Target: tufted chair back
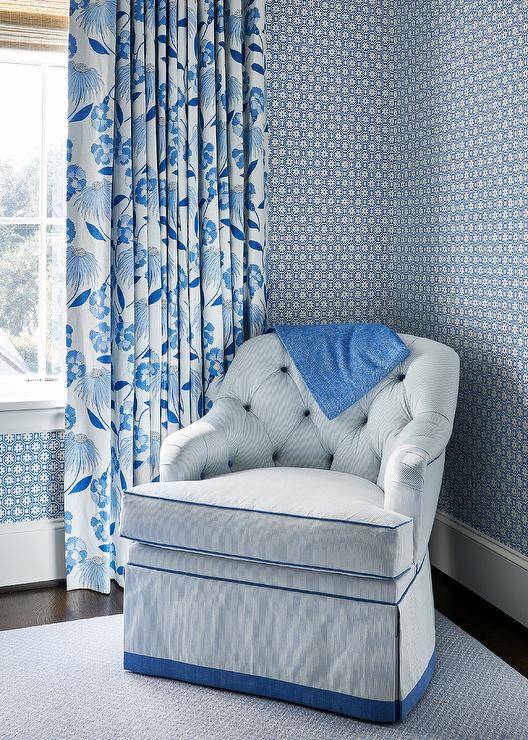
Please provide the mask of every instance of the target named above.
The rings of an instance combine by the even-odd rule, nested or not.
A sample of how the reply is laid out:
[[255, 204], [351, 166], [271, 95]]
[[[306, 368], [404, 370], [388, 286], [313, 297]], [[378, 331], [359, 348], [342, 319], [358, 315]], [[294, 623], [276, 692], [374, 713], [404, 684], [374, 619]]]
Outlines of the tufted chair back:
[[[213, 408], [195, 428], [203, 436], [202, 424], [223, 434], [204, 436], [208, 449], [206, 468], [196, 472], [201, 478], [249, 468], [277, 466], [306, 467], [334, 470], [359, 476], [383, 486], [385, 466], [395, 440], [402, 440], [401, 432], [415, 419], [424, 433], [433, 428], [438, 438], [438, 456], [442, 453], [450, 434], [455, 413], [458, 385], [458, 355], [448, 347], [430, 340], [406, 335], [400, 335], [410, 350], [409, 357], [364, 397], [334, 420], [328, 420], [316, 404], [277, 335], [270, 333], [250, 339], [239, 349], [226, 375]], [[175, 479], [176, 471], [164, 471], [162, 453], [162, 479]]]

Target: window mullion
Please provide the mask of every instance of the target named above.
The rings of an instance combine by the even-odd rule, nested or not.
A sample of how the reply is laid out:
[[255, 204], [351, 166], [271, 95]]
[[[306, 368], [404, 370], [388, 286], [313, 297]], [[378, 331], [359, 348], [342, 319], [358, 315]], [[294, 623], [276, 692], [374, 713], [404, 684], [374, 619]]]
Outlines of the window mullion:
[[46, 122], [46, 66], [41, 64], [41, 93], [42, 97], [41, 118], [40, 173], [39, 202], [39, 257], [38, 280], [38, 371], [41, 378], [46, 376], [47, 317], [46, 252], [47, 247], [46, 240], [47, 191]]

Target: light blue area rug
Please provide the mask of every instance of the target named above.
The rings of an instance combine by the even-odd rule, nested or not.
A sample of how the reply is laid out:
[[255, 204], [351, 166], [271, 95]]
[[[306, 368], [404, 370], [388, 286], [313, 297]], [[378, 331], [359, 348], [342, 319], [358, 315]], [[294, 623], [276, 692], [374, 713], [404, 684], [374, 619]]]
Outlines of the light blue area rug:
[[4, 740], [194, 740], [325, 740], [386, 738], [480, 740], [522, 740], [528, 738], [528, 681], [443, 616], [438, 615], [438, 668], [427, 693], [404, 723], [388, 726], [366, 723], [285, 703], [128, 673], [122, 670], [122, 616], [112, 616], [10, 631], [0, 632], [0, 737]]

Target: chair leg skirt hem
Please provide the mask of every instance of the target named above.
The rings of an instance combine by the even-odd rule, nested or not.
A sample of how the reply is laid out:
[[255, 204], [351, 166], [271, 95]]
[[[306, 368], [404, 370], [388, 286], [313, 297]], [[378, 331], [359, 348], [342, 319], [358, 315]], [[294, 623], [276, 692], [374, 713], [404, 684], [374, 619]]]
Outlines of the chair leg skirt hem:
[[148, 675], [175, 679], [187, 682], [286, 701], [370, 721], [389, 723], [404, 719], [425, 692], [434, 672], [435, 660], [434, 651], [423, 674], [415, 686], [403, 700], [391, 701], [368, 699], [264, 677], [190, 664], [163, 658], [152, 657], [130, 652], [124, 652], [124, 668], [130, 671]]

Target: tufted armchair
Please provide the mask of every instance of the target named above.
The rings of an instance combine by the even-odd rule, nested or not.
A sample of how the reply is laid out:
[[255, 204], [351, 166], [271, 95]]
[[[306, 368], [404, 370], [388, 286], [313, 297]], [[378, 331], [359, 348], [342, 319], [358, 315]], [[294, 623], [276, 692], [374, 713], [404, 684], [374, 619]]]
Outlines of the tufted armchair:
[[431, 340], [402, 335], [411, 355], [362, 399], [334, 420], [328, 420], [317, 406], [276, 334], [267, 334], [247, 341], [239, 350], [225, 378], [213, 409], [201, 420], [166, 438], [161, 451], [160, 483], [139, 486], [124, 496], [121, 536], [132, 540], [125, 591], [125, 668], [288, 700], [368, 719], [391, 722], [403, 718], [425, 691], [434, 667], [434, 615], [427, 548], [442, 478], [445, 448], [451, 433], [457, 400], [459, 364], [456, 352]]

